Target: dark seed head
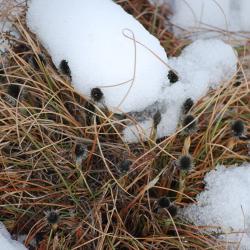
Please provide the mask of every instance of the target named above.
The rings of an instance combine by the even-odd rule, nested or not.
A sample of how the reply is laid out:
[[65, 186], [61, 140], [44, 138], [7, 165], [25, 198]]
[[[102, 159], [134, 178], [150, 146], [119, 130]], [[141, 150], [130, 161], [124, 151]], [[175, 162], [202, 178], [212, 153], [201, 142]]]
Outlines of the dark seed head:
[[121, 162], [119, 166], [119, 171], [120, 169], [121, 173], [127, 173], [130, 169], [131, 164], [132, 166], [132, 161], [128, 160], [125, 160]]
[[43, 64], [41, 65], [46, 66], [47, 63], [46, 62], [44, 55], [40, 54], [36, 55], [34, 55], [30, 56], [29, 61], [29, 62], [31, 65], [35, 70], [39, 70], [40, 69], [40, 65]]
[[170, 70], [168, 74], [168, 78], [170, 81], [170, 83], [174, 83], [178, 81], [179, 79], [177, 74], [172, 70]]
[[184, 129], [185, 132], [190, 133], [194, 132], [196, 130], [197, 126], [197, 124], [195, 120], [195, 117], [191, 115], [186, 115], [183, 120], [182, 126], [187, 128]]
[[56, 210], [52, 210], [47, 212], [46, 213], [46, 218], [48, 223], [54, 225], [52, 224], [57, 224], [59, 221], [59, 215], [57, 211]]
[[17, 53], [24, 53], [29, 51], [30, 49], [30, 47], [25, 44], [21, 43], [23, 44], [20, 44], [14, 48], [14, 51]]
[[67, 61], [66, 60], [62, 60], [60, 63], [59, 67], [63, 74], [68, 75], [66, 76], [70, 77], [70, 79], [72, 78], [71, 73], [71, 71]]
[[242, 72], [238, 72], [236, 78], [236, 79], [233, 86], [237, 87], [241, 85], [243, 76]]
[[76, 158], [85, 158], [87, 155], [87, 146], [84, 144], [76, 144], [75, 148], [75, 152]]
[[162, 117], [160, 111], [158, 111], [154, 114], [153, 118], [154, 128], [158, 128], [157, 127], [161, 121]]
[[245, 128], [244, 124], [241, 120], [237, 120], [235, 121], [234, 121], [231, 127], [233, 132], [234, 136], [239, 137], [243, 135], [244, 133]]
[[0, 81], [4, 81], [6, 77], [5, 75], [5, 71], [4, 71], [3, 67], [0, 66]]
[[99, 102], [103, 97], [103, 93], [100, 88], [93, 88], [91, 91], [91, 96], [94, 101]]
[[177, 166], [181, 169], [180, 170], [184, 171], [188, 171], [189, 170], [193, 167], [192, 158], [188, 155], [184, 155], [180, 157], [177, 162]]
[[158, 203], [160, 207], [164, 208], [168, 208], [169, 207], [171, 203], [168, 197], [163, 197], [159, 199]]
[[168, 210], [168, 211], [172, 217], [175, 217], [176, 216], [178, 212], [178, 208], [174, 205], [170, 205], [167, 210]]
[[194, 104], [193, 100], [191, 98], [187, 98], [189, 99], [186, 99], [184, 103], [183, 102], [182, 110], [184, 114], [186, 114], [190, 111]]
[[8, 87], [8, 94], [14, 98], [17, 99], [20, 93], [20, 91], [21, 89], [19, 85], [15, 84], [10, 84]]

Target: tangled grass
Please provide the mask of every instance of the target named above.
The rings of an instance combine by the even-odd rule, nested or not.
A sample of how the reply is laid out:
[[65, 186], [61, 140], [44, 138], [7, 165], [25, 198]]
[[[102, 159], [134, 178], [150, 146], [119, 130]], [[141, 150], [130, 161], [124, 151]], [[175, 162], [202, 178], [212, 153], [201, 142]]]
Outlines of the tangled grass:
[[[136, 144], [126, 144], [122, 139], [122, 132], [128, 118], [122, 117], [118, 118], [107, 110], [102, 110], [93, 102], [73, 91], [69, 78], [55, 68], [48, 54], [26, 27], [24, 20], [19, 20], [16, 24], [22, 39], [14, 42], [9, 52], [1, 59], [3, 67], [0, 73], [1, 80], [0, 93], [0, 198], [1, 220], [14, 235], [25, 235], [25, 244], [32, 249], [32, 243], [36, 242], [35, 249], [84, 249], [88, 250], [99, 249], [135, 250], [144, 249], [158, 250], [169, 249], [225, 249], [225, 243], [217, 239], [216, 234], [210, 235], [182, 219], [171, 210], [158, 208], [158, 200], [164, 196], [169, 197], [172, 205], [179, 209], [194, 201], [195, 196], [204, 189], [203, 176], [218, 164], [228, 164], [241, 163], [249, 160], [249, 149], [246, 141], [239, 140], [232, 135], [231, 122], [240, 118], [246, 125], [250, 125], [249, 65], [249, 46], [239, 47], [238, 51], [240, 56], [239, 71], [235, 78], [218, 89], [212, 91], [192, 108], [191, 113], [198, 121], [198, 130], [191, 134], [184, 134], [181, 124], [176, 133], [169, 137]], [[165, 29], [165, 21], [168, 9], [152, 7], [146, 0], [118, 1], [126, 10], [136, 16], [144, 26], [160, 39], [163, 46], [170, 55], [176, 55], [188, 42], [177, 39]], [[190, 153], [196, 166], [189, 172], [184, 174], [175, 167], [176, 160], [181, 156]]]

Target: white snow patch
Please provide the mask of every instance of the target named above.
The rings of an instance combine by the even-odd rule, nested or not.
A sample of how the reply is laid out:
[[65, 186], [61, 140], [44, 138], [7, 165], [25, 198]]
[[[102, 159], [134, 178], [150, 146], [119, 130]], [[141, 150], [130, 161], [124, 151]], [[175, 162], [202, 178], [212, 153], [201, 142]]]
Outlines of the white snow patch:
[[[67, 60], [72, 73], [72, 82], [76, 90], [80, 93], [84, 95], [90, 96], [90, 90], [95, 87], [100, 87], [104, 94], [105, 98], [105, 103], [109, 108], [118, 112], [122, 111], [127, 112], [135, 109], [140, 110], [153, 103], [159, 95], [163, 84], [170, 84], [167, 78], [168, 68], [165, 64], [168, 60], [165, 51], [158, 40], [147, 31], [138, 21], [128, 14], [118, 5], [110, 0], [94, 0], [88, 1], [76, 0], [72, 1], [64, 0], [31, 0], [29, 6], [27, 17], [27, 23], [32, 32], [37, 34], [40, 39], [51, 55], [54, 62], [57, 67], [63, 59]], [[139, 42], [146, 46], [147, 48], [132, 40], [133, 36]], [[134, 82], [132, 79], [135, 72], [135, 77]]]
[[170, 5], [172, 9], [173, 15], [170, 20], [174, 25], [174, 31], [177, 35], [188, 36], [192, 33], [192, 38], [197, 40], [197, 37], [213, 37], [221, 35], [223, 33], [229, 36], [231, 36], [230, 32], [241, 32], [241, 34], [237, 34], [236, 38], [250, 38], [250, 0], [150, 0], [154, 4], [161, 4], [166, 3]]
[[0, 249], [7, 250], [27, 250], [27, 248], [22, 244], [17, 241], [11, 239], [11, 237], [9, 233], [2, 222], [0, 222]]
[[[162, 119], [157, 128], [157, 138], [159, 138], [173, 134], [176, 130], [178, 123], [180, 119], [182, 106], [186, 99], [191, 98], [195, 103], [206, 94], [210, 88], [214, 88], [228, 81], [236, 73], [237, 58], [236, 54], [232, 47], [217, 39], [209, 39], [207, 40], [198, 40], [186, 47], [178, 58], [173, 58], [169, 59], [169, 65], [179, 74], [179, 81], [169, 86], [163, 87], [163, 91], [157, 100], [158, 101], [158, 105], [157, 109], [161, 110]], [[150, 136], [153, 126], [153, 115], [156, 113], [154, 109], [150, 117], [145, 118], [145, 120], [138, 125], [133, 125], [126, 128], [123, 134], [127, 142], [135, 142], [139, 140], [147, 140]]]
[[[241, 249], [247, 250], [250, 249], [250, 197], [249, 193], [250, 181], [250, 163], [246, 163], [240, 166], [229, 166], [231, 167], [220, 166], [208, 173], [205, 178], [206, 186], [205, 190], [196, 197], [197, 204], [190, 205], [183, 210], [182, 214], [184, 217], [198, 226], [205, 226], [209, 228], [205, 229], [209, 232], [217, 231], [217, 234], [221, 232], [220, 237], [222, 239], [229, 242], [235, 242], [239, 244]], [[237, 244], [233, 246], [232, 249], [236, 249]], [[213, 227], [219, 227], [216, 231]]]

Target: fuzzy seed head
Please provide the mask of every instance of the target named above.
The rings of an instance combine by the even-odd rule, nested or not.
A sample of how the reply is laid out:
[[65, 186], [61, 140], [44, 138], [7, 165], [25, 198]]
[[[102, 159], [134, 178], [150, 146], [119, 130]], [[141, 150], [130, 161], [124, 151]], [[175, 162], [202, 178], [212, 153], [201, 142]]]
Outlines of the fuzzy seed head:
[[128, 160], [125, 160], [121, 162], [119, 166], [119, 171], [120, 169], [121, 173], [127, 173], [130, 169], [131, 164], [132, 166], [132, 161]]
[[20, 87], [19, 85], [15, 84], [10, 84], [8, 87], [8, 91], [7, 91], [9, 95], [16, 99], [17, 99], [20, 93], [21, 88]]
[[26, 44], [21, 43], [23, 44], [20, 44], [14, 48], [14, 51], [17, 53], [24, 53], [29, 51], [30, 50], [30, 46], [29, 48]]
[[52, 211], [47, 211], [46, 213], [46, 217], [48, 224], [54, 225], [58, 223], [59, 221], [59, 217], [60, 219], [58, 212], [55, 210], [50, 210]]
[[62, 73], [66, 75], [71, 78], [71, 71], [67, 61], [65, 59], [61, 61], [59, 67]]
[[168, 197], [163, 197], [159, 199], [158, 203], [161, 208], [168, 208], [169, 207], [171, 203]]
[[177, 166], [181, 169], [180, 170], [184, 171], [188, 171], [193, 167], [192, 158], [188, 155], [184, 155], [180, 157], [177, 162]]
[[153, 119], [154, 127], [156, 128], [159, 124], [161, 121], [162, 117], [160, 111], [158, 111], [154, 114]]
[[188, 133], [192, 133], [192, 132], [196, 131], [197, 127], [197, 122], [195, 121], [195, 117], [191, 115], [186, 115], [183, 120], [182, 126], [185, 127], [186, 127], [184, 131]]
[[75, 148], [75, 152], [76, 158], [86, 159], [87, 153], [88, 155], [87, 151], [88, 153], [87, 148], [87, 146], [83, 144], [76, 144]]
[[178, 213], [178, 208], [174, 205], [170, 205], [167, 210], [168, 210], [168, 211], [172, 217], [175, 217]]
[[171, 84], [172, 82], [172, 84], [177, 82], [179, 79], [177, 74], [172, 70], [170, 70], [168, 74], [168, 78], [170, 82]]
[[4, 69], [0, 66], [0, 81], [3, 81], [5, 78], [5, 73]]
[[100, 88], [93, 88], [91, 91], [91, 96], [94, 101], [99, 102], [103, 97], [103, 93]]
[[244, 124], [241, 120], [237, 120], [233, 122], [232, 127], [231, 126], [234, 136], [239, 137], [240, 137], [245, 134], [244, 133], [245, 128]]
[[184, 114], [186, 114], [190, 111], [194, 104], [193, 100], [190, 98], [188, 98], [188, 100], [187, 98], [183, 104], [182, 109]]

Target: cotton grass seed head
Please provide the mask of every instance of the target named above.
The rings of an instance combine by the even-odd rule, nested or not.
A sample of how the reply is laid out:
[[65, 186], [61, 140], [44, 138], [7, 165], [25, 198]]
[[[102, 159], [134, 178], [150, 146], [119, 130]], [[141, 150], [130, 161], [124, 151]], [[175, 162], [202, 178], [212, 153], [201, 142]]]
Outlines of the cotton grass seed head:
[[190, 98], [188, 98], [188, 100], [187, 98], [183, 104], [182, 109], [183, 114], [186, 114], [190, 111], [194, 104], [193, 100]]
[[157, 127], [161, 121], [162, 117], [160, 111], [158, 111], [154, 114], [153, 119], [154, 128], [158, 128]]
[[245, 128], [244, 124], [241, 120], [237, 120], [233, 122], [231, 128], [234, 136], [239, 137], [243, 136], [244, 134]]
[[127, 159], [123, 161], [119, 164], [119, 169], [121, 173], [125, 174], [126, 173], [130, 170], [130, 166], [132, 165], [132, 161]]
[[171, 203], [169, 198], [167, 197], [161, 197], [158, 202], [158, 205], [162, 208], [168, 208], [169, 207]]
[[7, 93], [12, 97], [16, 99], [17, 99], [20, 93], [21, 89], [21, 87], [17, 84], [10, 84], [8, 87]]
[[52, 210], [45, 212], [46, 218], [46, 219], [48, 223], [49, 224], [53, 225], [58, 224], [60, 217], [58, 211], [54, 210]]
[[183, 119], [182, 126], [185, 127], [184, 131], [189, 134], [195, 132], [197, 129], [197, 123], [194, 116], [192, 115], [186, 115]]
[[167, 210], [168, 210], [168, 211], [172, 217], [175, 217], [178, 213], [178, 208], [174, 205], [170, 205]]
[[75, 154], [77, 162], [85, 160], [87, 158], [88, 154], [87, 146], [84, 144], [79, 144], [81, 143], [75, 145]]
[[0, 65], [0, 82], [4, 81], [6, 77], [5, 76], [5, 72], [4, 68]]
[[177, 161], [177, 165], [181, 171], [190, 171], [188, 170], [192, 169], [193, 165], [192, 159], [190, 155], [182, 155]]
[[62, 73], [66, 75], [71, 79], [71, 71], [67, 61], [65, 59], [61, 61], [59, 67]]
[[100, 88], [93, 88], [91, 91], [91, 96], [94, 101], [99, 102], [103, 97], [103, 93]]
[[171, 84], [172, 82], [172, 84], [177, 82], [179, 79], [177, 74], [172, 70], [171, 69], [168, 73], [168, 78], [170, 82]]

